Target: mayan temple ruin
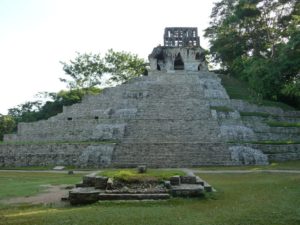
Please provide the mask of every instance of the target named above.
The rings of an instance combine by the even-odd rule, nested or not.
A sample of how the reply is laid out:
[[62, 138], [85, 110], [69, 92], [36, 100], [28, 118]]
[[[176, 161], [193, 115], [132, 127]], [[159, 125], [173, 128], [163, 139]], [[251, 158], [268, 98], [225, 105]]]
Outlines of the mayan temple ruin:
[[257, 106], [241, 100], [230, 99], [217, 74], [209, 72], [205, 60], [204, 49], [201, 49], [197, 28], [191, 27], [170, 27], [165, 29], [164, 38], [164, 45], [155, 47], [149, 57], [150, 69], [148, 75], [135, 78], [121, 85], [105, 89], [101, 94], [93, 96], [85, 96], [82, 102], [71, 106], [64, 107], [63, 112], [49, 119], [31, 123], [20, 123], [16, 134], [5, 135], [4, 142], [0, 147], [0, 167], [17, 166], [72, 165], [79, 167], [134, 167], [140, 165], [146, 165], [150, 167], [188, 167], [206, 165], [229, 165], [266, 164], [270, 161], [300, 159], [300, 144], [282, 145], [262, 144], [258, 141], [277, 140], [289, 140], [300, 141], [299, 128], [293, 128], [272, 127], [267, 124], [266, 119], [280, 121], [300, 121], [300, 113], [296, 111], [284, 111], [279, 108]]

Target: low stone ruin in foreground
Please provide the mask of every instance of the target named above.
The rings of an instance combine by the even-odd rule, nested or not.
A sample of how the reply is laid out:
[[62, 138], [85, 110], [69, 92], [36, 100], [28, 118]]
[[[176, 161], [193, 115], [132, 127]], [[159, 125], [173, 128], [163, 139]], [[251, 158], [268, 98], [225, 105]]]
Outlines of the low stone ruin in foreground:
[[212, 192], [213, 188], [205, 181], [193, 174], [189, 174], [184, 176], [173, 176], [168, 180], [161, 182], [154, 180], [150, 180], [138, 182], [127, 182], [113, 179], [108, 177], [92, 175], [87, 175], [83, 177], [82, 183], [76, 185], [76, 188], [70, 190], [67, 200], [69, 200], [71, 205], [84, 204], [89, 204], [105, 200], [155, 200], [168, 199], [172, 197], [201, 197], [206, 192]]

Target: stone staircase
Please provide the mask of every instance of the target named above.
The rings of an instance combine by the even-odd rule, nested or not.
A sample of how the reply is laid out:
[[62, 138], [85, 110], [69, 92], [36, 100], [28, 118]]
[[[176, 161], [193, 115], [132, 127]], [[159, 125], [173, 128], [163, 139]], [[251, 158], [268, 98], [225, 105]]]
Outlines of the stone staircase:
[[[224, 101], [214, 102], [214, 106], [220, 107], [228, 107], [231, 111], [225, 112], [221, 110], [214, 110], [215, 119], [217, 118], [221, 129], [221, 133], [224, 138], [234, 146], [248, 147], [261, 150], [266, 155], [270, 161], [278, 161], [295, 160], [300, 159], [300, 127], [296, 124], [300, 124], [300, 111], [284, 111], [280, 108], [274, 107], [259, 106], [240, 100], [230, 100], [230, 102]], [[234, 127], [237, 128], [234, 132]]]
[[[266, 145], [259, 145], [251, 142], [270, 140], [293, 140], [299, 141], [299, 128], [291, 128], [269, 127], [265, 117], [243, 116], [243, 112], [255, 112], [275, 114], [272, 118], [278, 121], [286, 121], [295, 122], [299, 121], [299, 112], [284, 112], [278, 108], [260, 107], [236, 100], [230, 100], [217, 75], [209, 72], [199, 72], [177, 71], [170, 73], [156, 71], [147, 76], [135, 78], [121, 85], [103, 90], [101, 94], [93, 96], [85, 96], [82, 102], [71, 106], [64, 107], [63, 112], [47, 120], [30, 123], [19, 123], [17, 134], [4, 136], [4, 144], [0, 146], [0, 166], [15, 166], [59, 164], [66, 165], [104, 167], [108, 166], [123, 167], [133, 167], [142, 164], [152, 167], [183, 167], [209, 165], [265, 164], [269, 161], [262, 151], [272, 160], [279, 160], [300, 158], [298, 145], [280, 148], [276, 145], [275, 153]], [[230, 109], [227, 113], [217, 108], [226, 107]], [[69, 149], [67, 155], [63, 150]], [[9, 148], [9, 156], [6, 155]], [[21, 142], [31, 142], [26, 144]]]

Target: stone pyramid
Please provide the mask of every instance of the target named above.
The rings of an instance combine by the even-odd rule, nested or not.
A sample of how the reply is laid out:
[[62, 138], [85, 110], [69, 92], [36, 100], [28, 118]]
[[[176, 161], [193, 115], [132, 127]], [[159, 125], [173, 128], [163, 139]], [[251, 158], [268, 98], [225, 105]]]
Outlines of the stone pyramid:
[[[260, 150], [260, 146], [239, 143], [243, 141], [253, 141], [258, 140], [257, 133], [249, 120], [243, 121], [239, 111], [272, 111], [272, 108], [256, 108], [244, 102], [230, 100], [217, 75], [208, 71], [204, 58], [204, 50], [200, 47], [196, 28], [166, 28], [165, 35], [165, 46], [157, 46], [149, 56], [150, 68], [149, 75], [136, 78], [116, 87], [104, 89], [101, 94], [94, 96], [85, 96], [82, 102], [71, 106], [64, 107], [63, 112], [49, 119], [32, 123], [19, 123], [17, 134], [6, 135], [4, 142], [0, 147], [0, 166], [72, 165], [82, 167], [133, 167], [139, 165], [146, 165], [152, 167], [185, 167], [210, 165], [266, 164], [269, 156]], [[231, 108], [230, 112], [223, 112], [217, 109], [225, 106]], [[295, 145], [296, 157], [300, 158], [299, 147]]]

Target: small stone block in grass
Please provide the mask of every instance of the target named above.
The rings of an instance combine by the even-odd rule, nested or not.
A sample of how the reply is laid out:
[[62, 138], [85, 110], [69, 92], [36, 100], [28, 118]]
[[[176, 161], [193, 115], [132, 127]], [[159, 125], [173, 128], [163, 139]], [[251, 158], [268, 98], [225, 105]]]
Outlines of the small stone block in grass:
[[212, 186], [210, 185], [206, 182], [204, 182], [204, 190], [207, 192], [212, 192], [213, 190]]
[[146, 165], [141, 165], [137, 167], [138, 174], [139, 173], [146, 173], [147, 172], [147, 168]]

